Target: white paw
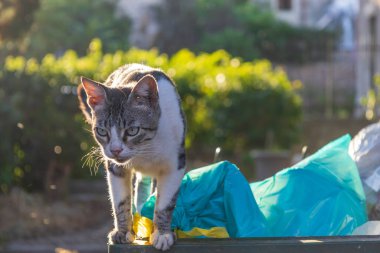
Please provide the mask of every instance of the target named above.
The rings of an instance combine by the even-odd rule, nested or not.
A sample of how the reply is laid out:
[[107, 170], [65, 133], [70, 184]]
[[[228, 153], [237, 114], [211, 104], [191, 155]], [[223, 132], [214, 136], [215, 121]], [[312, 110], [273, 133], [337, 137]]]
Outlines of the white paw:
[[120, 244], [131, 243], [134, 241], [135, 237], [131, 232], [124, 233], [126, 232], [123, 231], [113, 230], [109, 233], [108, 237], [109, 239], [109, 244]]
[[168, 250], [174, 243], [175, 239], [173, 232], [170, 231], [170, 232], [162, 234], [161, 235], [157, 229], [151, 234], [150, 238], [150, 242], [156, 249], [164, 251]]

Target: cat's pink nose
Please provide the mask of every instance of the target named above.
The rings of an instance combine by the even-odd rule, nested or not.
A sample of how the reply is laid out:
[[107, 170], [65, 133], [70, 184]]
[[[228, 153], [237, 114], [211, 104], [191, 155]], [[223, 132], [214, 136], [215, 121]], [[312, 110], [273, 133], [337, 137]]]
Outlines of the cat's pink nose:
[[120, 148], [113, 148], [115, 149], [111, 149], [111, 153], [115, 156], [118, 156], [122, 151], [122, 149]]

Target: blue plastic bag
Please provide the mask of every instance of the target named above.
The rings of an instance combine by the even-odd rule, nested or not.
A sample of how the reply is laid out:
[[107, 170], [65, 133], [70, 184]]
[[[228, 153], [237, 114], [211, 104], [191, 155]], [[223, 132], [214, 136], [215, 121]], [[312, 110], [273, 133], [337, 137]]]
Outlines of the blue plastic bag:
[[[177, 237], [230, 237], [235, 238], [244, 237], [283, 236], [317, 236], [346, 235], [351, 234], [354, 229], [367, 221], [364, 194], [356, 166], [348, 154], [348, 148], [350, 137], [346, 135], [327, 145], [316, 153], [291, 168], [282, 170], [274, 176], [261, 182], [249, 184], [234, 164], [227, 162], [222, 162], [191, 171], [184, 176], [173, 217], [172, 226], [177, 232]], [[144, 226], [152, 226], [155, 196], [151, 196], [142, 208], [141, 215], [147, 219], [140, 223]]]
[[354, 229], [367, 221], [365, 197], [356, 165], [350, 157], [348, 151], [350, 136], [346, 135], [328, 144], [316, 153], [290, 168], [281, 171], [274, 176], [261, 182], [251, 184], [251, 188], [261, 211], [264, 215], [273, 236], [319, 236], [348, 235], [352, 233]]
[[[258, 208], [248, 183], [237, 167], [233, 164], [225, 161], [194, 170], [186, 174], [182, 182], [177, 202], [176, 207], [173, 213], [172, 227], [179, 231], [179, 237], [244, 237], [269, 236], [266, 222], [262, 214]], [[145, 204], [141, 211], [141, 215], [153, 220], [153, 214], [155, 199], [153, 195]]]

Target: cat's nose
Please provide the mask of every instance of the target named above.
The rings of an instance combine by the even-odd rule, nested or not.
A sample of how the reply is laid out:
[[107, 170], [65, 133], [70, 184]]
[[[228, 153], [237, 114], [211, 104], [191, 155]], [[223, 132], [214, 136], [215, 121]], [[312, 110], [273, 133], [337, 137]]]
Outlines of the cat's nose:
[[122, 149], [120, 148], [115, 148], [110, 150], [111, 152], [114, 156], [118, 156], [122, 151]]

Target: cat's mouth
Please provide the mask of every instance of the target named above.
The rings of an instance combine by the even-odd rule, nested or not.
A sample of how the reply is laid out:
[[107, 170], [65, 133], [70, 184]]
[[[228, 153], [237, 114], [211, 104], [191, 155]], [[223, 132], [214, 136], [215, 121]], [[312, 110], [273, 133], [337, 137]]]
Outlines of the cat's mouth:
[[130, 159], [117, 158], [112, 159], [114, 160], [118, 163], [124, 163], [128, 161]]
[[104, 154], [108, 159], [117, 164], [121, 165], [126, 163], [132, 158], [132, 154], [130, 153], [126, 153], [115, 155], [116, 154], [111, 154], [111, 152], [104, 152]]
[[127, 156], [129, 157], [112, 157], [111, 160], [113, 160], [115, 163], [120, 164], [124, 164], [129, 160], [130, 160], [131, 157]]

